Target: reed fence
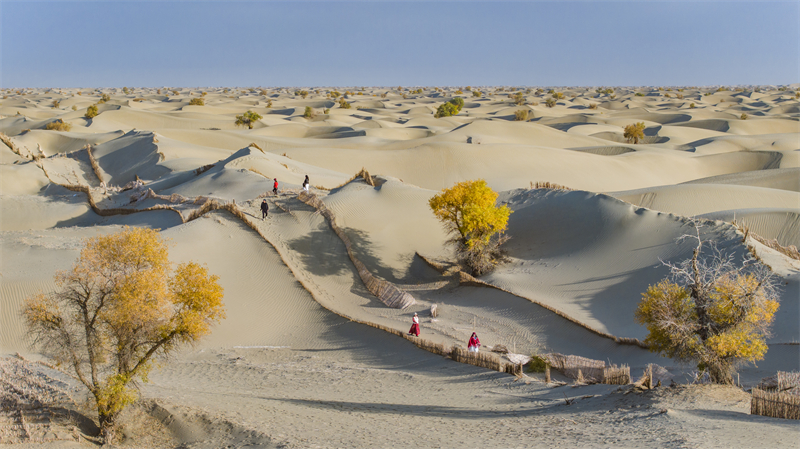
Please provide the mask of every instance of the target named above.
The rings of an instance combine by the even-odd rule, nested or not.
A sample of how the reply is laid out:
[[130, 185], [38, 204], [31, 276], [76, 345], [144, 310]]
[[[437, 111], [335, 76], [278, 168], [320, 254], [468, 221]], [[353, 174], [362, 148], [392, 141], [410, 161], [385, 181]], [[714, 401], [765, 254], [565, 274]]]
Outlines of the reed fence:
[[788, 391], [768, 391], [753, 387], [751, 401], [751, 414], [786, 419], [800, 420], [800, 395], [794, 394]]

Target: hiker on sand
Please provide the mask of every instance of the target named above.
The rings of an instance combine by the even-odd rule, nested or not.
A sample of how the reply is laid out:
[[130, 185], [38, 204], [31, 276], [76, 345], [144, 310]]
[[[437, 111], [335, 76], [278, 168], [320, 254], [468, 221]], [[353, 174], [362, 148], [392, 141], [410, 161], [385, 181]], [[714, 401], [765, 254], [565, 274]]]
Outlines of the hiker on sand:
[[472, 335], [469, 340], [468, 345], [468, 351], [471, 352], [477, 353], [479, 352], [479, 348], [481, 344], [475, 332], [473, 332]]
[[274, 178], [273, 192], [276, 196], [278, 193], [278, 183], [277, 178]]
[[412, 326], [408, 334], [410, 335], [414, 335], [418, 337], [420, 334], [419, 319], [417, 313], [414, 313], [414, 315], [412, 319]]
[[305, 192], [309, 192], [309, 184], [310, 184], [308, 174], [307, 176], [306, 174], [305, 179], [302, 185], [303, 189]]
[[262, 212], [262, 220], [263, 220], [268, 216], [269, 208], [269, 207], [267, 202], [265, 198], [262, 202], [260, 207]]

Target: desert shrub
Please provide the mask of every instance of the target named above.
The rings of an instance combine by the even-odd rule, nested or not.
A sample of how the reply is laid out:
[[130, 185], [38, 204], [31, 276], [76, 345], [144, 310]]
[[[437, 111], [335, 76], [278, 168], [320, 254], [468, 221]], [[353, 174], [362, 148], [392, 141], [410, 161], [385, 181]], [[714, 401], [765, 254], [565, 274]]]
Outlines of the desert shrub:
[[87, 109], [85, 115], [85, 117], [90, 119], [95, 117], [99, 114], [98, 109], [96, 105], [90, 105]]
[[78, 91], [77, 94], [77, 95], [82, 96], [82, 92]]
[[472, 90], [471, 86], [467, 86], [463, 89], [466, 91], [472, 91]]
[[435, 118], [447, 117], [459, 114], [458, 113], [458, 109], [456, 105], [450, 102], [445, 102], [438, 107], [434, 115]]
[[202, 92], [201, 93], [201, 97], [205, 97], [207, 94], [208, 93], [204, 91]]
[[442, 222], [452, 238], [447, 242], [455, 246], [456, 258], [462, 264], [475, 276], [489, 272], [504, 259], [500, 246], [508, 239], [502, 235], [506, 229], [511, 210], [505, 205], [499, 207], [495, 205], [498, 195], [482, 180], [461, 182], [448, 189], [444, 189], [429, 200], [429, 205], [437, 219]]
[[645, 96], [644, 93], [638, 92], [637, 93], [636, 91], [635, 96], [639, 97], [643, 97]]
[[691, 102], [693, 103], [690, 103], [689, 108], [693, 108], [692, 109], [696, 107], [695, 103]]
[[123, 87], [123, 93], [125, 94], [129, 94], [130, 92], [130, 91], [127, 87]]
[[459, 94], [459, 95], [463, 94], [463, 91], [459, 89], [460, 90], [456, 90], [455, 93], [455, 94]]
[[547, 364], [546, 360], [542, 357], [534, 354], [531, 357], [528, 367], [529, 372], [542, 373], [546, 371]]
[[265, 107], [267, 108], [271, 108], [273, 104], [273, 100], [268, 98]]
[[795, 99], [800, 99], [800, 92], [796, 92], [798, 93], [795, 93]]
[[204, 106], [204, 99], [202, 98], [192, 98], [189, 103], [189, 105]]
[[310, 106], [306, 106], [305, 109], [303, 116], [304, 117], [308, 119], [311, 119], [317, 116], [314, 110]]
[[557, 101], [553, 98], [547, 98], [545, 102], [546, 106], [550, 108], [554, 107], [557, 103]]
[[513, 97], [513, 102], [517, 105], [524, 105], [526, 101], [522, 92], [516, 92]]
[[590, 103], [588, 106], [589, 109], [596, 110], [597, 108], [597, 104], [595, 103]]
[[613, 94], [609, 96], [610, 100], [611, 98], [612, 100], [616, 98], [616, 94]]
[[564, 94], [560, 92], [553, 92], [552, 94], [552, 98], [556, 100], [564, 99]]
[[349, 109], [351, 108], [351, 104], [344, 99], [343, 97], [339, 99], [339, 107], [343, 109]]
[[664, 96], [665, 98], [669, 98], [671, 97], [669, 93], [665, 93]]
[[330, 92], [331, 97], [336, 98], [340, 96], [342, 94], [338, 91], [334, 91], [336, 90]]
[[60, 105], [60, 101], [58, 100], [53, 100], [51, 105], [53, 109], [54, 108], [58, 108]]
[[478, 98], [482, 96], [482, 94], [481, 92], [477, 90], [473, 90], [472, 93], [473, 97]]
[[676, 93], [676, 98], [681, 99], [682, 99], [684, 98], [683, 94], [678, 93], [677, 95]]
[[529, 111], [522, 109], [524, 110], [519, 110], [515, 111], [515, 121], [525, 121], [528, 119], [528, 115]]
[[309, 94], [309, 92], [305, 90], [298, 90], [294, 92], [296, 96], [300, 96], [305, 99]]
[[255, 112], [249, 110], [241, 115], [236, 116], [236, 120], [235, 125], [238, 126], [248, 126], [249, 130], [253, 128], [253, 123], [261, 119], [263, 117]]
[[60, 118], [54, 121], [47, 124], [45, 130], [68, 131], [72, 130], [72, 124], [63, 122]]
[[325, 108], [323, 111], [324, 114], [329, 114], [330, 112], [330, 108]]
[[703, 254], [703, 243], [697, 232], [698, 244], [691, 259], [675, 265], [669, 264], [670, 277], [650, 286], [644, 294], [635, 314], [636, 320], [647, 327], [648, 335], [645, 341], [652, 351], [681, 361], [697, 363], [700, 370], [707, 372], [714, 383], [732, 384], [736, 368], [746, 363], [761, 360], [768, 349], [765, 340], [778, 307], [778, 282], [770, 269], [753, 259], [744, 260], [741, 264], [735, 263], [733, 256], [723, 254], [711, 245], [710, 254]]
[[110, 101], [110, 95], [104, 93], [101, 97], [101, 101], [104, 103]]
[[77, 107], [78, 106], [74, 105], [70, 108], [74, 111], [77, 111]]
[[624, 128], [624, 133], [623, 135], [629, 143], [638, 144], [640, 139], [642, 139], [644, 136], [643, 132], [645, 128], [645, 124], [642, 122], [632, 124], [628, 125]]
[[179, 95], [179, 91], [177, 90], [173, 90], [171, 91], [174, 96], [175, 96]]
[[191, 344], [210, 332], [210, 327], [224, 318], [223, 291], [217, 276], [209, 275], [207, 269], [193, 262], [180, 264], [172, 272], [168, 256], [168, 247], [156, 230], [126, 227], [118, 233], [94, 237], [87, 240], [71, 270], [56, 274], [57, 291], [47, 294], [40, 293], [26, 299], [23, 309], [23, 319], [37, 346], [75, 374], [90, 392], [95, 403], [102, 435], [106, 443], [111, 443], [115, 422], [121, 411], [136, 399], [138, 382], [147, 382], [147, 376], [157, 358], [169, 355], [185, 344]]
[[748, 119], [748, 115], [746, 113], [742, 113], [740, 117], [741, 120], [745, 120]]

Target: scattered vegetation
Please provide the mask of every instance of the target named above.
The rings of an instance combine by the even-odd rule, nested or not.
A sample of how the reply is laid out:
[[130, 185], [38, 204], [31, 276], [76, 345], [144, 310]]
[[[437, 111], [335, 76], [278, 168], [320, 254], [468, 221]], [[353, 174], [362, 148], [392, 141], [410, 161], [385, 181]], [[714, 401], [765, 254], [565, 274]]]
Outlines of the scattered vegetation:
[[57, 100], [53, 100], [51, 105], [54, 109], [59, 107], [60, 105], [60, 101], [56, 99]]
[[345, 101], [347, 100], [343, 97], [339, 99], [339, 107], [343, 109], [349, 109], [351, 108], [351, 104], [349, 102]]
[[703, 246], [698, 227], [696, 238], [698, 243], [691, 258], [677, 265], [667, 264], [672, 275], [647, 289], [636, 311], [636, 320], [647, 327], [649, 334], [645, 341], [652, 351], [678, 360], [697, 363], [700, 370], [707, 373], [714, 383], [732, 384], [736, 368], [744, 363], [762, 360], [767, 348], [765, 340], [778, 307], [778, 282], [769, 268], [752, 258], [736, 264], [733, 256], [724, 254], [710, 244], [710, 254], [703, 256]]
[[78, 106], [74, 105], [70, 108], [74, 111], [77, 111], [77, 107]]
[[192, 98], [189, 103], [189, 105], [202, 106], [206, 105], [203, 98]]
[[743, 113], [740, 115], [740, 119], [743, 120], [747, 120], [749, 116], [745, 113]]
[[552, 98], [556, 100], [564, 99], [564, 94], [560, 92], [554, 92], [556, 91], [552, 92]]
[[273, 104], [273, 100], [268, 98], [265, 107], [267, 108], [271, 108]]
[[640, 92], [636, 92], [635, 95], [635, 96], [639, 97], [643, 97], [645, 96], [644, 94]]
[[695, 103], [693, 101], [691, 104], [690, 102], [689, 108], [693, 109], [694, 108], [696, 107]]
[[597, 108], [597, 104], [595, 103], [590, 103], [588, 106], [588, 108], [592, 110], [596, 110]]
[[61, 120], [62, 119], [58, 119], [52, 122], [51, 122], [46, 125], [46, 130], [67, 131], [65, 132], [71, 131], [72, 127], [71, 123], [66, 123]]
[[248, 126], [249, 129], [252, 129], [254, 123], [262, 118], [262, 116], [255, 112], [249, 110], [241, 115], [236, 116], [236, 120], [235, 125], [238, 126]]
[[525, 109], [521, 110], [517, 110], [515, 113], [515, 121], [524, 121], [528, 120], [528, 117], [529, 111]]
[[95, 117], [99, 114], [98, 109], [96, 105], [90, 105], [87, 109], [85, 115], [85, 117], [91, 119]]
[[473, 97], [478, 98], [479, 98], [483, 95], [482, 94], [481, 92], [477, 90], [473, 90], [472, 93]]
[[171, 274], [167, 245], [156, 230], [126, 227], [120, 232], [88, 239], [72, 269], [56, 275], [57, 291], [27, 298], [23, 308], [23, 317], [36, 346], [72, 371], [90, 392], [96, 406], [102, 437], [106, 443], [112, 443], [116, 421], [121, 411], [136, 399], [138, 382], [146, 382], [148, 374], [158, 357], [169, 355], [185, 344], [191, 344], [210, 332], [210, 326], [224, 318], [223, 291], [216, 276], [209, 274], [205, 268], [193, 262], [180, 264]]
[[624, 128], [624, 133], [623, 135], [629, 143], [638, 144], [639, 142], [644, 136], [643, 132], [645, 128], [645, 124], [642, 122], [632, 124], [628, 125]]
[[517, 105], [524, 105], [526, 102], [524, 96], [522, 92], [516, 92], [513, 97], [513, 102]]
[[309, 92], [305, 90], [297, 90], [296, 92], [295, 90], [295, 95], [300, 96], [305, 99], [309, 94]]
[[461, 182], [429, 199], [429, 205], [437, 219], [443, 223], [452, 237], [447, 243], [454, 244], [457, 259], [475, 276], [489, 272], [504, 259], [500, 246], [508, 239], [503, 234], [506, 229], [511, 210], [505, 205], [499, 207], [495, 205], [498, 195], [483, 180]]
[[552, 108], [557, 104], [557, 101], [553, 98], [548, 98], [547, 100], [546, 98], [545, 104], [547, 107]]
[[308, 119], [312, 119], [317, 116], [316, 115], [315, 111], [310, 106], [306, 106], [305, 109], [303, 116], [304, 117]]

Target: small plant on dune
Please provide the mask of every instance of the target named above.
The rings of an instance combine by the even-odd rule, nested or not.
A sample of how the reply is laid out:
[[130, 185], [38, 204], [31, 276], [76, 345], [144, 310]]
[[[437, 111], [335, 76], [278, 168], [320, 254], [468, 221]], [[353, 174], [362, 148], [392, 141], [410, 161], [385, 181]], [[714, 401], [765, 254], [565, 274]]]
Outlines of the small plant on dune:
[[325, 108], [323, 111], [324, 114], [329, 114], [330, 112], [330, 108]]
[[524, 96], [522, 92], [516, 92], [513, 97], [513, 101], [516, 105], [520, 106], [525, 104], [526, 102]]
[[472, 93], [473, 97], [478, 98], [479, 98], [483, 95], [482, 94], [481, 92], [477, 90], [473, 90]]
[[61, 119], [58, 119], [52, 122], [51, 122], [46, 125], [46, 130], [66, 131], [67, 132], [72, 129], [72, 124], [63, 122]]
[[350, 103], [346, 101], [344, 97], [341, 97], [339, 100], [339, 107], [343, 109], [349, 109], [351, 108], [351, 104]]
[[749, 116], [745, 113], [742, 113], [740, 117], [741, 120], [747, 120]]
[[681, 99], [685, 98], [684, 97], [682, 93], [681, 95], [680, 93], [676, 95], [676, 98]]
[[564, 94], [560, 92], [553, 92], [552, 94], [552, 98], [556, 100], [564, 99]]
[[273, 104], [273, 100], [272, 99], [268, 99], [265, 106], [267, 108], [271, 108]]
[[447, 117], [457, 115], [460, 111], [464, 103], [462, 98], [456, 97], [440, 105], [434, 115], [435, 118]]
[[800, 92], [796, 92], [798, 93], [795, 93], [795, 99], [800, 99]]
[[466, 91], [472, 91], [472, 87], [471, 86], [467, 86], [463, 89]]
[[489, 272], [504, 259], [500, 246], [508, 239], [504, 235], [509, 217], [512, 212], [506, 205], [496, 207], [497, 194], [482, 180], [461, 182], [448, 189], [444, 189], [429, 200], [429, 205], [437, 219], [442, 222], [452, 237], [448, 242], [455, 246], [457, 259], [475, 276]]
[[82, 96], [82, 92], [78, 91], [77, 94], [77, 95]]
[[596, 110], [597, 108], [597, 104], [595, 103], [590, 103], [588, 106], [589, 109]]
[[612, 100], [616, 98], [616, 94], [613, 94], [609, 96], [610, 100], [611, 98]]
[[459, 94], [459, 95], [463, 94], [463, 91], [459, 89], [460, 90], [456, 90], [455, 93], [455, 94]]
[[157, 89], [157, 94], [161, 95], [160, 94], [162, 93], [161, 90], [162, 89]]
[[171, 91], [174, 96], [175, 96], [179, 95], [179, 91], [177, 90], [173, 90]]
[[547, 98], [545, 102], [545, 105], [550, 108], [553, 108], [555, 105], [556, 107], [557, 102], [554, 98]]
[[762, 360], [768, 349], [765, 339], [779, 307], [778, 281], [770, 269], [754, 259], [746, 259], [740, 264], [736, 263], [732, 254], [724, 254], [711, 245], [711, 250], [703, 254], [703, 244], [698, 230], [696, 238], [698, 242], [691, 259], [678, 264], [666, 264], [670, 269], [670, 277], [650, 286], [644, 294], [635, 314], [636, 320], [647, 327], [648, 335], [645, 341], [652, 351], [681, 361], [697, 363], [699, 370], [707, 372], [713, 383], [732, 384], [737, 366]]
[[262, 118], [262, 116], [255, 112], [249, 110], [241, 115], [236, 116], [236, 120], [235, 125], [238, 126], [248, 126], [249, 129], [253, 129], [253, 124]]
[[189, 103], [189, 105], [202, 106], [206, 105], [203, 98], [192, 98]]
[[74, 111], [78, 111], [76, 110], [78, 109], [76, 105], [74, 105], [70, 108]]
[[385, 98], [387, 97], [387, 93], [385, 92], [383, 93], [381, 93], [380, 96], [381, 98]]
[[53, 100], [51, 106], [54, 109], [59, 107], [60, 103], [60, 101], [58, 100]]
[[524, 121], [528, 120], [528, 110], [519, 110], [515, 111], [515, 121]]
[[102, 94], [101, 99], [99, 103], [104, 103], [110, 101], [110, 96], [107, 94]]
[[665, 93], [664, 96], [665, 98], [669, 98], [671, 97], [669, 93]]
[[25, 300], [22, 313], [24, 321], [36, 345], [73, 373], [90, 392], [98, 414], [101, 436], [106, 444], [112, 444], [117, 419], [124, 408], [136, 400], [139, 382], [147, 382], [148, 374], [158, 359], [174, 353], [184, 345], [191, 344], [210, 333], [211, 327], [225, 317], [222, 288], [217, 277], [208, 273], [207, 269], [193, 262], [179, 264], [173, 271], [168, 258], [168, 247], [156, 230], [127, 227], [117, 233], [87, 239], [78, 259], [71, 269], [57, 274], [56, 283], [58, 290], [47, 294], [40, 293]]
[[95, 117], [99, 114], [98, 109], [96, 105], [90, 105], [87, 109], [85, 115], [85, 117], [91, 119]]
[[305, 99], [309, 94], [310, 93], [306, 90], [297, 90], [296, 92], [295, 90], [295, 95], [300, 96]]
[[639, 97], [643, 97], [645, 96], [644, 93], [638, 92], [637, 93], [636, 91], [635, 96]]
[[317, 116], [314, 110], [310, 106], [306, 106], [305, 109], [303, 116], [304, 118], [311, 119]]
[[643, 132], [646, 127], [643, 122], [640, 122], [628, 125], [624, 129], [624, 133], [623, 135], [629, 143], [638, 144], [639, 142], [644, 136]]
[[690, 103], [689, 108], [693, 109], [694, 108], [696, 107], [695, 103], [691, 102], [693, 103]]
[[201, 93], [201, 97], [205, 97], [207, 94], [208, 93], [204, 91], [202, 92]]
[[129, 94], [130, 92], [130, 91], [127, 87], [123, 87], [123, 93], [125, 94]]
[[336, 98], [337, 98], [342, 94], [338, 91], [335, 91], [335, 90], [330, 92], [331, 97]]

